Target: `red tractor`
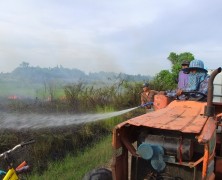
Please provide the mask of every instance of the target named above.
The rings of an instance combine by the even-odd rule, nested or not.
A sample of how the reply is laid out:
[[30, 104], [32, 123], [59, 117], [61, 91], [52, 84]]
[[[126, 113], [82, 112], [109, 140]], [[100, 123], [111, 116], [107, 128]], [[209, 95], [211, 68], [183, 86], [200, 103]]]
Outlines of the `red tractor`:
[[222, 179], [222, 122], [222, 79], [221, 68], [216, 69], [218, 70], [213, 71], [209, 79], [207, 101], [177, 100], [169, 101], [168, 97], [161, 95], [156, 95], [154, 99], [154, 105], [155, 111], [130, 119], [116, 126], [113, 131], [113, 141], [112, 141], [114, 152], [112, 166], [112, 178], [115, 180], [145, 180], [143, 179], [152, 180], [181, 180], [218, 179]]

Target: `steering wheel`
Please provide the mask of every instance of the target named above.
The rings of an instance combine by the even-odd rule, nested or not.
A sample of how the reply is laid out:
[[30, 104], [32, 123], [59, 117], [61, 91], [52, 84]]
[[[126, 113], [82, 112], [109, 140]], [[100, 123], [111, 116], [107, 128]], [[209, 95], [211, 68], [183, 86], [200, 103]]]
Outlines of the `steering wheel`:
[[[201, 92], [196, 91], [192, 91], [186, 92], [188, 91], [182, 91], [181, 95], [176, 97], [177, 100], [181, 100], [178, 98], [182, 95], [185, 95], [185, 100], [188, 100], [192, 98], [194, 99], [192, 100], [201, 101], [203, 100], [206, 99], [207, 95]], [[193, 97], [190, 95], [195, 95], [193, 96], [197, 95], [201, 95], [202, 96]]]

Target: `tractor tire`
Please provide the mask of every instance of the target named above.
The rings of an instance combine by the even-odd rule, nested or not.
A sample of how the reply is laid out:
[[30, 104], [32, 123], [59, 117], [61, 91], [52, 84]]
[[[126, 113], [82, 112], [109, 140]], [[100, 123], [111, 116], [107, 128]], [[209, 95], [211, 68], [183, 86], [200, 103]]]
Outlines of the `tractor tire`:
[[96, 168], [98, 169], [94, 169], [89, 172], [84, 176], [82, 180], [112, 180], [112, 172], [109, 170], [105, 168]]

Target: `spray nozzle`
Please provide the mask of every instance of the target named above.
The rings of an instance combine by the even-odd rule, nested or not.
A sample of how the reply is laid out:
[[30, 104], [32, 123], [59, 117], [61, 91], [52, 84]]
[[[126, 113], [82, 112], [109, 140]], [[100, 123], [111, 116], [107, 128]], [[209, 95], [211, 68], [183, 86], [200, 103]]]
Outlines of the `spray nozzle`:
[[153, 102], [150, 102], [146, 103], [142, 105], [138, 106], [140, 107], [144, 107], [153, 105]]

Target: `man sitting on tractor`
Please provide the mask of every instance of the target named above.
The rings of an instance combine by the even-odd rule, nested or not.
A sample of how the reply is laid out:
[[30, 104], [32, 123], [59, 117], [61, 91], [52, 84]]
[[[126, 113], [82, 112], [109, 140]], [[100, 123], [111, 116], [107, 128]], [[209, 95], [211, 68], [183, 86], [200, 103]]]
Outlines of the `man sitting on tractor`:
[[209, 75], [207, 75], [207, 71], [208, 70], [204, 69], [204, 65], [203, 61], [199, 60], [194, 60], [190, 62], [190, 64], [189, 68], [184, 69], [184, 71], [188, 71], [188, 82], [184, 89], [178, 89], [176, 95], [179, 96], [183, 94], [189, 94], [190, 97], [194, 99], [196, 98], [197, 100], [199, 99], [203, 100], [207, 96], [207, 92], [208, 86]]
[[206, 99], [208, 86], [208, 82], [209, 76], [207, 75], [207, 71], [208, 70], [204, 69], [204, 65], [203, 61], [194, 59], [196, 60], [194, 60], [190, 62], [190, 66], [182, 70], [188, 73], [188, 81], [185, 87], [180, 89], [178, 89], [174, 92], [169, 92], [165, 94], [169, 97], [177, 97], [177, 99], [184, 100], [188, 99], [193, 100], [198, 100], [205, 101]]

